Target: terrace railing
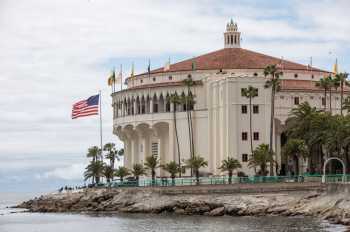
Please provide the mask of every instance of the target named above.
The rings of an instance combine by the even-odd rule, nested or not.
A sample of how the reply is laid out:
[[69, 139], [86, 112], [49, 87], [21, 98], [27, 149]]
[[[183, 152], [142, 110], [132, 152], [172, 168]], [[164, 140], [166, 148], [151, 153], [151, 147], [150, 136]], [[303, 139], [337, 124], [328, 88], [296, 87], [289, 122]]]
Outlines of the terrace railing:
[[[198, 183], [196, 178], [187, 177], [189, 178], [176, 178], [173, 180], [170, 178], [158, 178], [154, 180], [148, 179], [144, 179], [137, 181], [115, 181], [109, 184], [110, 187], [152, 187], [181, 186], [204, 185], [220, 185], [229, 184], [229, 179], [226, 175], [221, 177], [200, 177]], [[232, 177], [232, 184], [245, 183], [249, 184], [266, 183], [279, 183], [302, 182], [322, 182], [322, 175], [320, 174], [309, 175], [308, 173], [304, 175], [296, 176], [260, 176], [238, 177]], [[336, 174], [334, 175], [326, 175], [326, 182], [330, 183], [339, 182], [343, 182], [343, 178], [346, 182], [350, 182], [350, 175], [345, 176], [341, 174]]]

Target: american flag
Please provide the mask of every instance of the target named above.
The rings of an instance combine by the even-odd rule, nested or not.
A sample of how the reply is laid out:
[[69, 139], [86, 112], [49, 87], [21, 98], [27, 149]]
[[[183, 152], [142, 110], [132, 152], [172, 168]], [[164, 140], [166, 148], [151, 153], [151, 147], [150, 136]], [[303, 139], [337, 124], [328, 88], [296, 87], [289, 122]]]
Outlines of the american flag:
[[72, 119], [76, 119], [76, 118], [94, 115], [98, 115], [99, 99], [99, 95], [94, 95], [85, 100], [80, 101], [76, 103], [73, 105], [72, 114]]

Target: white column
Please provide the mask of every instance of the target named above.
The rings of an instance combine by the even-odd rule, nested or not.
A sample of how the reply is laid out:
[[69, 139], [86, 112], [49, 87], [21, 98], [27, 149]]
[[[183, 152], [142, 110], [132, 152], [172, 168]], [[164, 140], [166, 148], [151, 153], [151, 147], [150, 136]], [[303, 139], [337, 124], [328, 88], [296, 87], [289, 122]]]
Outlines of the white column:
[[151, 97], [150, 102], [150, 113], [153, 113], [153, 100]]
[[134, 115], [136, 115], [137, 110], [137, 106], [136, 101], [135, 99], [134, 102], [132, 103], [133, 105], [133, 110], [134, 108], [133, 112], [134, 110]]
[[132, 155], [131, 146], [131, 141], [127, 138], [124, 143], [125, 154], [124, 157], [124, 166], [128, 168], [132, 168], [131, 167], [132, 160], [131, 162]]
[[[281, 134], [279, 133], [275, 133], [276, 137], [276, 161], [278, 164], [279, 171], [281, 167]], [[276, 175], [278, 174], [276, 173], [275, 173]], [[274, 168], [275, 170], [275, 167]]]
[[131, 158], [130, 160], [131, 164], [131, 168], [132, 166], [137, 160], [137, 156], [136, 152], [137, 148], [136, 149], [137, 143], [134, 137], [132, 137], [131, 142]]
[[166, 162], [169, 162], [175, 160], [176, 156], [175, 158], [175, 136], [174, 123], [172, 122], [169, 123], [168, 138], [169, 139], [168, 146], [168, 150], [166, 160]]

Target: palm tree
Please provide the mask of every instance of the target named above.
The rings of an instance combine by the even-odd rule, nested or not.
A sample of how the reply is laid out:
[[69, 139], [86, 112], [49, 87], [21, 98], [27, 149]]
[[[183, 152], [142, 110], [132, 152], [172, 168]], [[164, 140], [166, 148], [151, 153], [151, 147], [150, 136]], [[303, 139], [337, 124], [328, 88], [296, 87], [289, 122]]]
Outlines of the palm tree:
[[106, 179], [108, 184], [109, 182], [110, 184], [111, 179], [112, 181], [114, 177], [114, 171], [115, 171], [113, 167], [109, 165], [105, 165], [104, 167], [103, 174], [103, 175]]
[[127, 175], [131, 175], [130, 174], [129, 170], [125, 167], [122, 166], [118, 168], [115, 171], [115, 176], [119, 177], [121, 182], [123, 182], [124, 177], [129, 176]]
[[285, 145], [283, 147], [282, 153], [288, 157], [290, 157], [294, 160], [295, 166], [295, 174], [298, 175], [299, 175], [299, 157], [305, 158], [309, 153], [309, 152], [304, 140], [300, 139], [289, 139]]
[[189, 132], [190, 146], [191, 157], [195, 156], [194, 155], [195, 150], [194, 147], [193, 131], [192, 116], [192, 112], [194, 104], [195, 104], [194, 97], [191, 93], [191, 86], [192, 88], [195, 84], [195, 83], [192, 78], [191, 75], [187, 75], [189, 76], [184, 80], [183, 81], [184, 84], [187, 88], [187, 95], [184, 100], [186, 105], [186, 109], [188, 125]]
[[349, 114], [350, 110], [350, 96], [349, 96], [346, 98], [345, 99], [342, 105], [342, 109], [348, 110], [347, 111]]
[[257, 97], [258, 95], [258, 89], [251, 86], [248, 86], [248, 88], [244, 88], [242, 92], [242, 95], [248, 98], [249, 98], [249, 108], [250, 130], [250, 140], [251, 154], [253, 154], [253, 149], [252, 126], [252, 98]]
[[190, 168], [194, 171], [196, 179], [197, 184], [199, 184], [199, 170], [200, 168], [208, 166], [208, 162], [204, 160], [204, 158], [200, 156], [194, 156], [187, 160], [186, 161], [186, 166]]
[[104, 145], [103, 150], [108, 152], [107, 153], [105, 156], [106, 159], [109, 159], [110, 163], [110, 167], [111, 165], [112, 169], [114, 169], [115, 159], [119, 160], [119, 158], [117, 154], [117, 150], [115, 148], [115, 144], [113, 143], [108, 143]]
[[89, 148], [88, 151], [87, 155], [85, 155], [89, 158], [92, 158], [92, 161], [96, 161], [100, 158], [102, 158], [102, 153], [101, 149], [97, 146], [93, 146]]
[[267, 144], [261, 144], [256, 148], [255, 148], [253, 152], [253, 156], [248, 160], [248, 166], [251, 167], [260, 167], [260, 169], [258, 173], [263, 176], [266, 176], [268, 172], [267, 171], [266, 169], [268, 164], [270, 164], [274, 162], [273, 159], [273, 154], [271, 153], [271, 149], [269, 149], [269, 145]]
[[[269, 145], [270, 153], [272, 154], [274, 153], [273, 148], [273, 137], [274, 123], [275, 99], [275, 95], [280, 89], [280, 76], [284, 74], [282, 72], [278, 70], [276, 65], [270, 65], [266, 67], [265, 66], [264, 73], [265, 77], [270, 76], [270, 79], [265, 82], [265, 88], [270, 88], [271, 86], [271, 104], [270, 125], [270, 141]], [[271, 162], [270, 167], [270, 175], [272, 176], [274, 175], [273, 170], [273, 165]]]
[[175, 185], [175, 180], [176, 174], [180, 173], [181, 171], [181, 167], [174, 161], [170, 161], [170, 162], [165, 164], [160, 167], [164, 168], [162, 169], [168, 172], [169, 173], [172, 180], [172, 184]]
[[140, 164], [136, 163], [133, 165], [133, 169], [131, 171], [135, 178], [137, 182], [137, 186], [139, 182], [139, 177], [143, 175], [146, 175], [146, 171], [143, 165], [144, 164]]
[[325, 78], [321, 78], [320, 81], [316, 82], [316, 86], [319, 87], [323, 88], [324, 90], [324, 96], [325, 102], [324, 107], [324, 111], [326, 111], [327, 107], [326, 101], [327, 97], [327, 91], [331, 88], [331, 84], [330, 79], [329, 77], [323, 77]]
[[349, 73], [338, 73], [340, 74], [336, 74], [335, 79], [336, 85], [340, 86], [340, 99], [341, 111], [341, 115], [343, 115], [343, 104], [344, 90], [344, 86], [350, 86], [350, 84], [348, 80], [347, 82], [348, 74]]
[[[175, 93], [170, 95], [167, 100], [171, 103], [173, 104], [173, 118], [175, 133], [176, 141], [177, 145], [178, 159], [178, 163], [180, 166], [181, 162], [181, 158], [180, 147], [178, 135], [177, 128], [176, 111], [177, 105], [181, 103], [181, 100], [179, 96]], [[181, 177], [181, 174], [180, 175]]]
[[124, 148], [122, 148], [117, 152], [119, 157], [124, 156], [124, 151], [125, 153]]
[[228, 180], [230, 185], [232, 182], [233, 171], [236, 169], [241, 168], [241, 165], [239, 161], [238, 160], [231, 157], [226, 158], [228, 159], [222, 160], [222, 165], [218, 168], [221, 169], [223, 171], [227, 171], [229, 176], [229, 178]]
[[100, 180], [100, 179], [104, 174], [104, 165], [103, 161], [97, 160], [95, 161], [91, 161], [90, 163], [85, 169], [84, 175], [85, 181], [91, 178], [93, 183], [99, 184]]
[[146, 169], [150, 170], [151, 171], [152, 181], [154, 183], [155, 183], [156, 171], [157, 168], [160, 167], [159, 163], [159, 159], [156, 158], [158, 157], [151, 155], [153, 156], [150, 156], [146, 157], [146, 159], [145, 163]]

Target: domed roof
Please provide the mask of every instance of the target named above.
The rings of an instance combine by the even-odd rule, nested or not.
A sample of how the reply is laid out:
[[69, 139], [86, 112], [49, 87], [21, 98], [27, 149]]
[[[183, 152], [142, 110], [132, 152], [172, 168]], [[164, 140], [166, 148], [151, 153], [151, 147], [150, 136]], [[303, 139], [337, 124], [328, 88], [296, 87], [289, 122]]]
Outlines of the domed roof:
[[[287, 70], [306, 71], [312, 69], [308, 66], [304, 65], [274, 57], [251, 51], [246, 49], [238, 48], [226, 48], [209, 53], [193, 58], [189, 59], [176, 63], [170, 65], [170, 69], [165, 71], [163, 67], [153, 70], [151, 70], [151, 74], [171, 72], [191, 71], [193, 63], [195, 63], [196, 70], [209, 70], [232, 69], [263, 69], [269, 65], [279, 65], [282, 69]], [[329, 72], [322, 70], [313, 67], [312, 70], [322, 72]], [[143, 73], [142, 75], [147, 73]]]

